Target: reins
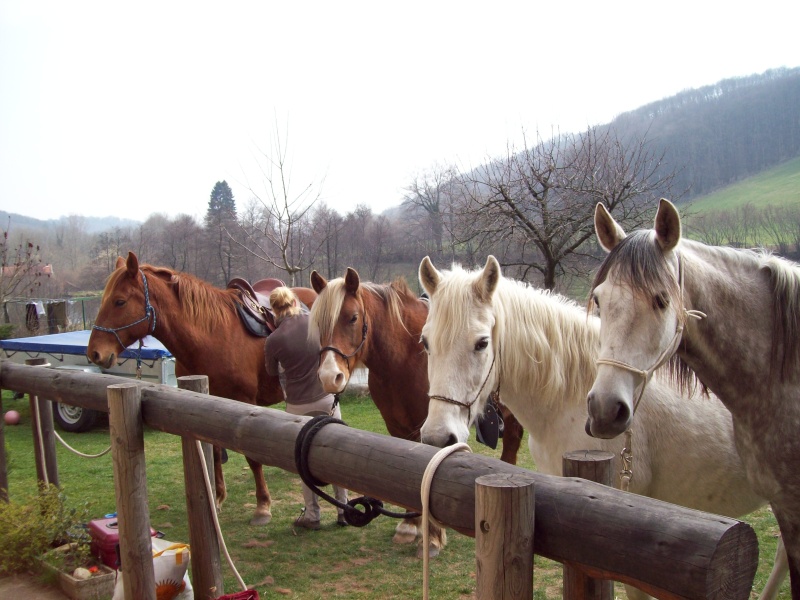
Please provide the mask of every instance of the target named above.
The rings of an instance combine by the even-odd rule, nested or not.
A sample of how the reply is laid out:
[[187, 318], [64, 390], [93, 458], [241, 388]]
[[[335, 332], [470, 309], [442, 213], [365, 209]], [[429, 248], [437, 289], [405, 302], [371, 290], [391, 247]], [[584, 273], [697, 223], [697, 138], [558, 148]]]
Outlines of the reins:
[[[144, 295], [144, 316], [141, 318], [129, 324], [114, 328], [105, 327], [94, 324], [92, 328], [100, 331], [114, 334], [124, 352], [127, 348], [121, 340], [117, 332], [126, 329], [133, 327], [145, 321], [151, 321], [149, 334], [154, 333], [156, 326], [156, 312], [154, 307], [150, 304], [149, 293], [149, 289], [147, 279], [142, 269], [139, 269], [143, 281]], [[139, 338], [139, 344], [136, 358], [137, 360], [137, 377], [141, 378], [141, 350], [143, 345], [142, 338]]]

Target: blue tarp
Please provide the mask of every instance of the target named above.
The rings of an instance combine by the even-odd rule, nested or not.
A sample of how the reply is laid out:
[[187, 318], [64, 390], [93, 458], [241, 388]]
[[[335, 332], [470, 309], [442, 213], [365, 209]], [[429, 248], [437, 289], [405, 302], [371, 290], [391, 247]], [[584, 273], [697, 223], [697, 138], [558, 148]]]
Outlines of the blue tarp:
[[[85, 355], [91, 331], [83, 330], [56, 334], [12, 339], [0, 340], [0, 348], [8, 353], [18, 352], [81, 355]], [[145, 360], [153, 360], [172, 357], [171, 353], [155, 338], [148, 336], [143, 339], [141, 357]], [[121, 358], [136, 358], [138, 350], [138, 342], [136, 342], [121, 354]]]

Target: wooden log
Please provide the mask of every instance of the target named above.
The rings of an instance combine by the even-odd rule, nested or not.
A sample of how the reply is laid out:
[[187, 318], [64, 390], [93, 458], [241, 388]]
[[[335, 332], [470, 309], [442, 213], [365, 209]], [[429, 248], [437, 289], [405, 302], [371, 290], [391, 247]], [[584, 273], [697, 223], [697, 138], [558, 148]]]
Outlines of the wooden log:
[[[612, 486], [613, 480], [613, 454], [605, 451], [598, 451], [581, 450], [565, 453], [562, 459], [562, 474], [566, 477], [578, 477], [608, 486]], [[563, 596], [565, 600], [614, 600], [614, 581], [594, 579], [581, 569], [565, 562], [563, 572]]]
[[[474, 537], [475, 478], [495, 473], [527, 475], [535, 484], [535, 553], [558, 561], [574, 563], [593, 577], [629, 583], [661, 598], [748, 598], [757, 564], [758, 551], [756, 534], [746, 523], [673, 505], [642, 496], [632, 495], [578, 478], [553, 476], [529, 471], [483, 456], [458, 452], [441, 465], [432, 484], [431, 511], [449, 527]], [[279, 411], [149, 383], [136, 383], [141, 386], [143, 418], [150, 427], [178, 435], [192, 435], [204, 441], [247, 454], [262, 463], [294, 472], [294, 442], [306, 418]], [[309, 455], [309, 467], [313, 476], [415, 510], [421, 510], [419, 488], [425, 468], [438, 448], [334, 424], [326, 426], [315, 436]], [[0, 372], [0, 389], [33, 389], [52, 399], [70, 389], [79, 389], [84, 396], [68, 397], [71, 403], [89, 407], [106, 380], [127, 381], [109, 376], [60, 372], [7, 363]]]
[[534, 527], [535, 499], [534, 484], [529, 478], [516, 475], [493, 474], [479, 477], [475, 480], [476, 600], [530, 600], [533, 596]]
[[[55, 442], [52, 402], [36, 395], [29, 395], [29, 403], [32, 421], [32, 427], [34, 451], [38, 481], [47, 483], [59, 487], [59, 481]], [[44, 358], [25, 359], [26, 365], [40, 367], [50, 367]]]
[[136, 384], [125, 383], [109, 386], [107, 391], [110, 414], [109, 418], [120, 548], [121, 569], [124, 573], [123, 584], [126, 600], [156, 600], [156, 593], [148, 503], [140, 388]]
[[[214, 477], [212, 447], [207, 443], [200, 443], [196, 438], [189, 436], [181, 436], [182, 444], [186, 501], [189, 524], [189, 536], [191, 551], [191, 561], [192, 581], [195, 597], [200, 600], [212, 599], [224, 595], [224, 583], [221, 570], [220, 546], [214, 521]], [[205, 394], [209, 393], [208, 376], [185, 376], [177, 378], [178, 388]], [[212, 492], [210, 497], [207, 489], [205, 479], [205, 472], [209, 477]], [[198, 443], [203, 447], [203, 458], [199, 455], [197, 447]]]
[[[8, 482], [7, 459], [5, 449], [5, 413], [3, 409], [2, 396], [2, 390], [0, 387], [0, 415], [4, 416], [0, 423], [0, 501], [9, 503], [8, 486]], [[0, 371], [2, 371], [3, 363], [0, 363]]]

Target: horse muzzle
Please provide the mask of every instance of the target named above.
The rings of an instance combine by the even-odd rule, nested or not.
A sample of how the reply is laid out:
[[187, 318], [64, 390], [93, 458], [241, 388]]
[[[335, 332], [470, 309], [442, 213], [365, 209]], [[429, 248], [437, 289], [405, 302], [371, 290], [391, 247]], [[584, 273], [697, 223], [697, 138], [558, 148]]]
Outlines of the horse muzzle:
[[593, 389], [589, 393], [587, 399], [587, 407], [588, 417], [585, 427], [586, 433], [592, 437], [603, 439], [612, 439], [625, 432], [630, 426], [633, 416], [630, 405], [614, 394], [608, 395], [601, 395]]

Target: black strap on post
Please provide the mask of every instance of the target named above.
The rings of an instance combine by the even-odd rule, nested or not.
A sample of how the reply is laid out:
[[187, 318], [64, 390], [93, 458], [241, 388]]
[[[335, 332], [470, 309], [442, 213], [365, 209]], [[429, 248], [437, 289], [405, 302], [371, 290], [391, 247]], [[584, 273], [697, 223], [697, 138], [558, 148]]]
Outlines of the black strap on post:
[[[324, 426], [331, 423], [346, 425], [343, 421], [330, 416], [320, 415], [312, 418], [303, 426], [296, 439], [295, 446], [295, 464], [302, 481], [316, 494], [343, 511], [345, 519], [349, 525], [359, 527], [365, 526], [380, 515], [402, 519], [419, 517], [420, 513], [409, 512], [405, 513], [399, 513], [384, 510], [382, 500], [364, 496], [349, 500], [347, 504], [342, 503], [318, 488], [329, 484], [313, 477], [308, 466], [308, 455], [314, 435]], [[364, 511], [359, 510], [356, 506], [364, 506]]]

